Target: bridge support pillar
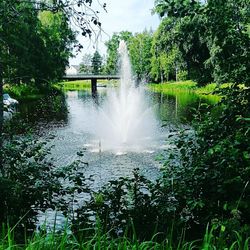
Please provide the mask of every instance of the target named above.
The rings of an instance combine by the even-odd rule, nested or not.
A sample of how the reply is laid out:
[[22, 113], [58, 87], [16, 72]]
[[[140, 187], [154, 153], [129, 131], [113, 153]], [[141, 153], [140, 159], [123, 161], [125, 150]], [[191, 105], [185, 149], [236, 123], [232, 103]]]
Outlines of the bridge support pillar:
[[92, 94], [95, 94], [97, 91], [97, 79], [96, 78], [92, 78], [91, 81], [91, 86]]

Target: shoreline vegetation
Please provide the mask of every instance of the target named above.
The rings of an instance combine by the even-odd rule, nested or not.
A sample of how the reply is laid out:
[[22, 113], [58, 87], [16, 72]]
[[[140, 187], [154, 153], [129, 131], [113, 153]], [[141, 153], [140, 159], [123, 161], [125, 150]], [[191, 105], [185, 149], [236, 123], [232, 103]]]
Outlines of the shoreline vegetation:
[[[60, 231], [54, 231], [42, 226], [38, 232], [34, 230], [31, 235], [25, 227], [20, 235], [17, 230], [19, 225], [13, 227], [13, 223], [9, 226], [2, 226], [2, 233], [0, 237], [0, 249], [125, 249], [233, 249], [249, 249], [249, 240], [247, 220], [240, 214], [248, 216], [247, 191], [249, 171], [248, 166], [243, 172], [240, 166], [247, 166], [249, 159], [247, 137], [249, 130], [247, 130], [247, 93], [237, 86], [231, 85], [239, 92], [236, 96], [232, 93], [219, 105], [222, 109], [216, 116], [206, 115], [203, 120], [196, 121], [197, 142], [183, 130], [183, 134], [175, 143], [184, 160], [192, 156], [193, 162], [183, 161], [183, 168], [177, 168], [171, 164], [168, 158], [164, 159], [163, 179], [158, 184], [154, 185], [136, 174], [134, 179], [113, 181], [113, 186], [101, 193], [91, 195], [92, 199], [89, 204], [78, 211], [79, 218], [72, 227], [66, 227]], [[166, 94], [171, 91], [183, 94], [190, 91], [208, 94], [214, 90], [217, 85], [209, 85], [199, 89], [194, 82], [187, 81], [179, 83], [147, 84], [154, 91], [161, 91]], [[42, 168], [39, 156], [36, 160], [37, 169], [42, 174], [30, 179], [30, 187], [33, 191], [33, 184], [42, 180], [44, 173], [49, 183], [56, 183], [54, 177], [61, 176], [61, 172], [55, 172], [55, 176], [50, 176], [51, 166], [44, 172]], [[40, 153], [40, 146], [35, 149], [29, 147], [37, 143], [30, 142], [23, 147], [27, 153], [24, 157], [30, 158], [30, 152], [35, 155]], [[97, 219], [98, 225], [89, 224], [88, 218], [84, 214], [87, 207], [93, 212]], [[14, 161], [14, 166], [19, 165], [21, 172], [31, 172], [24, 170], [23, 154], [18, 145], [16, 149], [22, 160]], [[76, 190], [84, 187], [84, 181], [76, 173], [74, 186]], [[29, 88], [19, 90], [14, 86], [12, 92], [24, 98]], [[238, 95], [240, 100], [245, 100], [241, 103], [240, 114], [234, 104], [238, 99]], [[112, 218], [117, 212], [119, 214], [116, 226]], [[230, 195], [227, 191], [228, 180], [233, 191]], [[90, 88], [90, 83], [86, 81], [78, 84]], [[120, 226], [126, 227], [122, 234], [117, 233]], [[12, 146], [10, 157], [5, 159], [11, 160], [15, 148]], [[21, 191], [26, 187], [26, 182], [19, 184]], [[55, 84], [51, 89], [58, 89], [58, 94], [63, 92]], [[75, 171], [69, 169], [62, 174], [67, 179], [68, 171]], [[180, 157], [172, 152], [169, 157]], [[219, 214], [214, 217], [214, 206]], [[21, 211], [21, 215], [15, 215], [20, 219], [25, 214]], [[218, 190], [218, 181], [224, 186]], [[228, 154], [235, 156], [227, 161]], [[219, 158], [219, 163], [210, 161]], [[143, 193], [140, 187], [150, 192]], [[197, 224], [193, 224], [192, 219], [196, 218]], [[149, 231], [149, 236], [145, 237], [144, 233]], [[11, 185], [5, 190], [13, 190]], [[197, 190], [205, 190], [201, 195]], [[218, 199], [223, 205], [218, 206]], [[230, 135], [230, 145], [228, 141], [228, 135]], [[224, 126], [231, 123], [233, 126]], [[236, 158], [240, 163], [234, 162]], [[230, 117], [226, 114], [230, 111]], [[195, 145], [199, 142], [199, 148]], [[33, 169], [33, 165], [27, 167]], [[233, 193], [234, 199], [230, 199]], [[27, 201], [31, 200], [29, 195]], [[44, 167], [48, 166], [45, 162]]]
[[[56, 87], [63, 90], [90, 90], [91, 88], [91, 81], [89, 80], [78, 80], [74, 81], [66, 81], [60, 82], [55, 84]], [[97, 85], [99, 84], [103, 86], [104, 87], [113, 86], [117, 86], [118, 82], [117, 80], [97, 80]]]
[[[50, 249], [81, 249], [85, 250], [94, 249], [100, 250], [108, 249], [112, 250], [123, 249], [125, 250], [130, 249], [136, 249], [140, 250], [147, 249], [168, 250], [179, 249], [177, 250], [200, 249], [240, 249], [247, 250], [249, 245], [250, 237], [246, 238], [242, 237], [242, 235], [236, 231], [234, 232], [235, 236], [235, 240], [231, 243], [227, 243], [220, 241], [220, 238], [216, 237], [215, 231], [219, 229], [213, 226], [211, 227], [207, 226], [204, 237], [200, 239], [192, 241], [185, 241], [185, 232], [183, 232], [179, 238], [178, 242], [174, 242], [172, 238], [173, 237], [172, 232], [160, 242], [157, 242], [157, 238], [160, 233], [154, 235], [151, 240], [140, 241], [137, 237], [136, 232], [133, 232], [132, 238], [125, 235], [115, 238], [102, 231], [101, 225], [98, 225], [90, 235], [83, 237], [90, 229], [86, 228], [82, 234], [76, 237], [68, 230], [67, 226], [60, 232], [58, 232], [54, 229], [49, 232], [44, 231], [36, 232], [30, 237], [25, 236], [22, 244], [18, 244], [15, 242], [13, 229], [6, 227], [7, 233], [3, 231], [0, 240], [0, 249], [21, 249], [32, 250], [43, 249], [41, 250]], [[224, 229], [220, 227], [221, 232], [222, 234]]]
[[[86, 90], [91, 89], [91, 80], [77, 80], [75, 81], [65, 81], [59, 82], [54, 84], [48, 88], [44, 87], [43, 89], [39, 89], [34, 85], [27, 84], [17, 85], [10, 85], [8, 84], [4, 85], [4, 92], [7, 92], [14, 97], [20, 99], [31, 100], [40, 98], [47, 94], [52, 90]], [[174, 92], [192, 92], [197, 94], [206, 96], [207, 95], [219, 96], [213, 92], [218, 88], [221, 89], [229, 87], [231, 85], [228, 83], [218, 85], [215, 83], [211, 83], [201, 87], [195, 82], [191, 80], [187, 80], [183, 81], [173, 82], [174, 81], [159, 83], [148, 83], [145, 85], [150, 91], [157, 92], [169, 93]], [[102, 85], [102, 87], [115, 87], [119, 84], [117, 80], [98, 80], [97, 83]]]
[[26, 84], [17, 85], [13, 85], [5, 84], [3, 88], [3, 92], [6, 93], [10, 94], [11, 96], [12, 97], [22, 101], [33, 100], [37, 100], [52, 94], [55, 95], [59, 95], [60, 93], [60, 89], [53, 85], [51, 86], [43, 86], [42, 88], [38, 88], [36, 85]]
[[[34, 85], [27, 84], [17, 85], [10, 85], [8, 84], [4, 85], [4, 92], [8, 93], [15, 98], [19, 100], [32, 100], [39, 99], [47, 95], [52, 91], [56, 91], [60, 90], [64, 91], [71, 90], [91, 90], [91, 80], [79, 80], [77, 81], [71, 81], [59, 82], [54, 84], [48, 88], [44, 87], [43, 89], [39, 89]], [[166, 94], [176, 92], [176, 93], [181, 92], [191, 92], [195, 93], [199, 95], [208, 96], [212, 95], [217, 96], [219, 101], [219, 96], [213, 93], [218, 86], [216, 83], [211, 83], [206, 85], [200, 88], [197, 83], [193, 81], [189, 80], [187, 81], [172, 82], [156, 83], [150, 83], [146, 84], [147, 89], [154, 92], [161, 92]], [[115, 86], [119, 85], [117, 80], [108, 81], [110, 80], [98, 80], [96, 84], [100, 84], [104, 87]], [[218, 87], [221, 89], [229, 86], [231, 84], [223, 84]]]
[[[203, 95], [214, 95], [213, 91], [215, 91], [218, 87], [221, 89], [231, 85], [227, 83], [220, 85], [215, 84], [217, 83], [211, 83], [201, 87], [195, 82], [190, 80], [186, 81], [182, 81], [174, 82], [173, 81], [160, 83], [146, 83], [145, 86], [149, 89], [156, 92], [167, 92], [171, 91], [182, 92], [192, 92]], [[4, 87], [4, 92], [8, 92], [16, 97], [23, 98], [32, 99], [38, 96], [42, 96], [49, 90], [45, 87], [42, 91], [35, 86], [23, 84], [21, 85], [13, 85], [5, 84]], [[49, 89], [54, 88], [59, 89], [71, 90], [76, 90], [87, 89], [91, 88], [91, 80], [77, 80], [75, 81], [64, 81], [53, 84]], [[102, 84], [106, 87], [111, 86], [118, 86], [118, 80], [98, 80], [97, 83]]]
[[230, 84], [224, 83], [226, 84], [218, 85], [215, 83], [211, 83], [204, 86], [199, 86], [196, 82], [189, 80], [185, 81], [171, 82], [165, 82], [157, 84], [158, 83], [150, 83], [146, 86], [148, 86], [150, 90], [157, 92], [169, 93], [170, 92], [191, 92], [195, 93], [199, 95], [215, 95], [217, 94], [213, 93], [218, 87], [221, 89], [230, 86]]

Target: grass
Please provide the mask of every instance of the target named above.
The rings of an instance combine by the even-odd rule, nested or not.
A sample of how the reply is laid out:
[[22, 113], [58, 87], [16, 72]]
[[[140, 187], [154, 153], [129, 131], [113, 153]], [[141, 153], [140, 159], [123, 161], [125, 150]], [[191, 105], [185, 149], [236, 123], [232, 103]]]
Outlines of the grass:
[[[184, 234], [180, 237], [178, 242], [173, 242], [171, 235], [161, 242], [157, 242], [156, 239], [159, 233], [153, 236], [151, 240], [145, 241], [138, 241], [135, 231], [131, 238], [127, 237], [126, 233], [122, 236], [115, 238], [110, 237], [109, 233], [102, 233], [101, 227], [97, 226], [94, 233], [90, 236], [85, 236], [89, 229], [82, 230], [81, 232], [77, 232], [78, 236], [77, 237], [70, 233], [66, 225], [65, 228], [62, 232], [56, 232], [54, 228], [53, 231], [46, 233], [44, 229], [42, 232], [36, 232], [30, 237], [24, 237], [23, 243], [19, 244], [16, 243], [14, 237], [14, 231], [8, 227], [6, 233], [2, 229], [2, 235], [0, 239], [0, 250], [7, 249], [15, 250], [13, 249], [37, 250], [66, 249], [82, 249], [86, 250], [95, 249], [101, 250], [107, 249], [114, 250], [119, 249], [123, 250], [132, 249], [144, 250], [148, 249], [169, 250], [182, 250], [201, 249], [205, 250], [214, 249], [227, 249], [234, 250], [238, 249], [247, 250], [249, 249], [250, 238], [244, 238], [239, 232], [234, 232], [234, 238], [230, 244], [221, 237], [216, 236], [216, 230], [218, 233], [218, 227], [213, 226], [206, 229], [203, 239], [196, 240], [189, 242], [185, 241]], [[220, 233], [223, 233], [224, 227]]]
[[82, 90], [91, 88], [91, 81], [89, 80], [81, 80], [77, 81], [66, 81], [57, 83], [56, 86], [60, 87], [65, 90], [79, 90], [83, 89]]
[[[41, 98], [48, 94], [48, 90], [45, 88], [42, 90], [38, 89], [35, 85], [31, 84], [26, 84], [24, 83], [19, 85], [15, 85], [5, 84], [4, 87], [4, 93], [8, 93], [12, 97], [17, 99], [18, 100], [33, 100]], [[91, 81], [89, 80], [82, 80], [78, 81], [66, 81], [55, 84], [51, 87], [53, 88], [65, 90], [90, 90], [91, 88]], [[98, 80], [97, 83], [100, 83], [108, 86], [109, 85], [117, 86], [118, 81], [116, 80]]]
[[[187, 92], [193, 92], [200, 95], [211, 95], [216, 88], [216, 84], [214, 83], [209, 84], [203, 87], [197, 87], [197, 83], [190, 81], [185, 81], [181, 82], [171, 82], [160, 84], [148, 84], [148, 88], [153, 91], [158, 92], [168, 93]], [[38, 89], [35, 85], [25, 84], [18, 85], [14, 85], [4, 84], [4, 92], [8, 93], [13, 97], [19, 100], [27, 99], [31, 100], [40, 98], [46, 95], [46, 91], [42, 91]], [[78, 81], [69, 81], [59, 82], [53, 86], [57, 88], [65, 91], [70, 90], [91, 90], [91, 80], [80, 80]], [[117, 86], [118, 82], [117, 80], [98, 80], [98, 83], [105, 84], [103, 85]], [[228, 86], [228, 84], [225, 84], [220, 87]]]
[[36, 86], [28, 84], [14, 85], [5, 84], [4, 87], [4, 93], [6, 93], [10, 94], [10, 96], [15, 98], [19, 100], [29, 99], [30, 100], [37, 99], [42, 97], [46, 94], [42, 92], [36, 87]]
[[184, 91], [189, 91], [194, 90], [197, 84], [195, 82], [191, 81], [185, 81], [183, 82], [170, 82], [159, 84], [154, 84], [152, 83], [148, 85], [150, 89], [157, 92], [160, 91], [167, 91], [171, 90]]
[[[190, 81], [183, 81], [179, 82], [168, 82], [160, 84], [150, 84], [148, 85], [150, 90], [157, 92], [169, 93], [170, 92], [193, 92], [200, 95], [212, 95], [214, 90], [216, 89], [217, 85], [216, 83], [212, 83], [207, 85], [203, 87], [198, 87], [196, 82]], [[219, 87], [222, 88], [223, 88], [229, 85], [230, 84], [223, 84]]]
[[[63, 89], [64, 90], [87, 90], [91, 89], [91, 81], [89, 80], [80, 80], [76, 81], [65, 81], [57, 83], [56, 86]], [[117, 80], [98, 80], [97, 83], [103, 84], [108, 86], [108, 85], [112, 86], [116, 86], [118, 82]]]

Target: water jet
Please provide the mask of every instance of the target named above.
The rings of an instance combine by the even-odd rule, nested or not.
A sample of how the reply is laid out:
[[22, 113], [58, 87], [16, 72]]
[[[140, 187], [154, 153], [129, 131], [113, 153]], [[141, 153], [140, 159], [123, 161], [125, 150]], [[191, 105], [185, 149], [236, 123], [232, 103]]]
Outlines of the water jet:
[[112, 150], [121, 152], [132, 151], [137, 151], [145, 148], [145, 145], [149, 145], [151, 140], [155, 137], [157, 129], [157, 123], [152, 109], [146, 99], [143, 87], [136, 87], [133, 78], [127, 47], [125, 42], [121, 41], [119, 45], [118, 52], [120, 56], [120, 80], [118, 89], [108, 89], [106, 101], [101, 105], [98, 108], [96, 120], [96, 129], [94, 133], [102, 142], [102, 150]]

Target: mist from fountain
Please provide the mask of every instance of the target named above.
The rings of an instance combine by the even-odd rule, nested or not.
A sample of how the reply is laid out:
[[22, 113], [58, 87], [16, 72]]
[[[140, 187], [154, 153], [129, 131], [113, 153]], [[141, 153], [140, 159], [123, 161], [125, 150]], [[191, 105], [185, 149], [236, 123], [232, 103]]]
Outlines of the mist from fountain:
[[152, 109], [146, 99], [143, 87], [136, 87], [132, 77], [132, 72], [127, 47], [125, 42], [121, 40], [118, 50], [120, 57], [120, 80], [119, 87], [116, 92], [112, 89], [108, 90], [106, 101], [98, 109], [98, 115], [95, 126], [95, 135], [99, 138], [101, 150], [113, 150], [117, 152], [124, 152], [141, 150], [151, 143], [155, 136], [157, 131], [157, 123]]

